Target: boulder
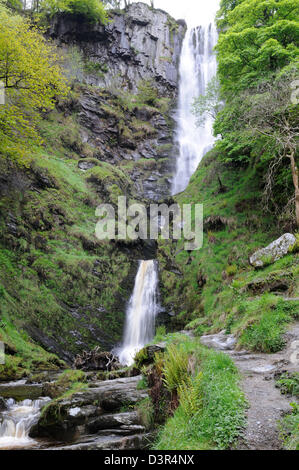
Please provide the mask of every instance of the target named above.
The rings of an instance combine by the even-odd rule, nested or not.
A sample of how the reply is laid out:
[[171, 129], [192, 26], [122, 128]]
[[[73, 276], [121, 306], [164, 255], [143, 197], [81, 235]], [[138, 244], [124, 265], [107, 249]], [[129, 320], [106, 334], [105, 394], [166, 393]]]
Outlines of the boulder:
[[112, 429], [121, 427], [125, 426], [127, 427], [133, 425], [138, 425], [140, 421], [137, 412], [133, 411], [134, 412], [126, 412], [114, 414], [105, 414], [98, 417], [89, 423], [88, 422], [87, 428], [88, 432], [93, 434], [97, 433], [102, 430], [108, 429]]
[[136, 354], [135, 359], [136, 366], [140, 369], [143, 365], [147, 365], [151, 364], [154, 360], [155, 356], [156, 353], [160, 352], [164, 352], [166, 348], [166, 344], [165, 342], [161, 342], [159, 343], [146, 346], [142, 349]]
[[96, 163], [92, 161], [79, 161], [78, 164], [78, 168], [84, 171], [86, 171], [94, 167], [95, 165], [96, 167]]
[[257, 268], [263, 267], [269, 264], [273, 263], [287, 254], [290, 247], [295, 244], [296, 240], [295, 236], [289, 233], [286, 233], [276, 240], [274, 241], [266, 247], [261, 249], [257, 251], [251, 256], [249, 260], [251, 265]]

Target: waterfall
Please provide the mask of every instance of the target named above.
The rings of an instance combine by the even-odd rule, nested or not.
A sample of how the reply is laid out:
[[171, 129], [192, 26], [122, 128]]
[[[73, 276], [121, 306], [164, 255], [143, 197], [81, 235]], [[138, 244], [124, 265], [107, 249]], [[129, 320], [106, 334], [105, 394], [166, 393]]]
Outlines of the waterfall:
[[177, 127], [176, 132], [176, 142], [179, 153], [176, 164], [176, 172], [173, 180], [172, 189], [172, 194], [176, 194], [184, 190], [187, 186], [191, 177], [205, 153], [212, 148], [215, 139], [213, 136], [213, 122], [211, 118], [207, 116], [204, 126], [200, 128], [196, 128], [196, 118], [192, 113], [192, 104], [195, 98], [204, 93], [209, 82], [216, 74], [217, 68], [216, 56], [214, 50], [218, 36], [216, 26], [213, 19], [214, 12], [211, 10], [211, 18], [206, 20], [208, 24], [193, 28], [189, 28], [186, 33], [182, 48], [179, 71], [180, 75], [178, 104], [178, 108], [176, 116]]
[[33, 445], [37, 442], [29, 438], [29, 433], [31, 428], [38, 420], [41, 408], [45, 405], [46, 402], [50, 400], [49, 398], [41, 398], [37, 400], [32, 400], [28, 399], [17, 403], [14, 399], [11, 398], [6, 400], [6, 410], [0, 413], [0, 449], [7, 449], [25, 447], [29, 445]]
[[157, 263], [153, 260], [147, 261], [140, 261], [138, 271], [135, 280], [134, 290], [130, 299], [126, 314], [126, 319], [123, 344], [116, 353], [119, 357], [120, 362], [125, 365], [131, 365], [134, 361], [135, 354], [154, 338], [155, 318], [158, 311], [157, 295], [158, 289], [158, 280]]

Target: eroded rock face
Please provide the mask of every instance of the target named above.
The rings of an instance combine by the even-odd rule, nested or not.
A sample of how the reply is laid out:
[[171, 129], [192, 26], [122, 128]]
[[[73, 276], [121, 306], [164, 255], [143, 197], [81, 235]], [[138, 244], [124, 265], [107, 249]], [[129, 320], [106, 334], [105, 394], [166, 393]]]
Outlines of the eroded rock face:
[[287, 254], [290, 247], [295, 244], [296, 240], [295, 236], [287, 232], [278, 239], [274, 241], [266, 247], [259, 250], [253, 254], [250, 258], [250, 264], [255, 267], [262, 267], [269, 264], [273, 263]]
[[153, 79], [161, 92], [172, 96], [176, 94], [176, 90], [178, 79], [178, 65], [182, 43], [186, 28], [186, 23], [182, 20], [177, 22], [164, 11], [152, 9], [144, 3], [132, 3], [126, 10], [112, 13], [112, 20], [105, 26], [98, 24], [91, 24], [78, 17], [66, 15], [60, 15], [55, 18], [49, 32], [51, 37], [57, 39], [62, 43], [72, 44], [76, 43], [93, 62], [104, 65], [102, 75], [89, 73], [88, 82], [104, 87], [111, 86], [125, 88], [135, 92], [139, 81], [145, 79]]
[[[83, 90], [79, 100], [79, 120], [82, 138], [93, 148], [97, 159], [115, 165], [121, 165], [121, 170], [128, 175], [139, 198], [158, 201], [169, 195], [171, 183], [171, 175], [174, 169], [172, 124], [171, 119], [157, 109], [149, 106], [142, 108], [135, 107], [132, 111], [120, 106], [119, 97], [108, 90], [100, 91], [96, 88]], [[78, 167], [84, 171], [94, 166], [95, 162], [87, 159], [79, 162]]]

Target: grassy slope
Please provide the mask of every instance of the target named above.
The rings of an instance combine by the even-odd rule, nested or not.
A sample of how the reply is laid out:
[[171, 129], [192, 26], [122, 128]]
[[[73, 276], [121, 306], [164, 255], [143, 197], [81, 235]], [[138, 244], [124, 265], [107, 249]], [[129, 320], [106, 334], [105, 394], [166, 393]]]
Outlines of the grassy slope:
[[[249, 265], [248, 258], [257, 249], [266, 245], [285, 232], [280, 223], [271, 215], [263, 211], [260, 200], [261, 196], [261, 183], [258, 175], [250, 169], [237, 169], [224, 167], [217, 161], [217, 157], [212, 150], [203, 160], [184, 193], [177, 197], [178, 203], [204, 203], [204, 219], [210, 216], [221, 216], [227, 219], [227, 225], [218, 231], [205, 230], [203, 249], [189, 253], [184, 250], [181, 242], [160, 241], [159, 259], [162, 273], [162, 290], [164, 301], [173, 308], [177, 315], [174, 320], [174, 325], [194, 328], [198, 334], [218, 331], [224, 328], [239, 335], [241, 344], [256, 350], [273, 351], [281, 347], [284, 324], [292, 320], [299, 313], [298, 302], [288, 302], [281, 299], [280, 295], [269, 293], [278, 279], [283, 279], [287, 285], [287, 294], [292, 297], [299, 297], [299, 257], [297, 253], [290, 254], [273, 264], [256, 271]], [[218, 174], [227, 189], [225, 193], [219, 193]], [[203, 277], [206, 283], [200, 287], [198, 281]], [[173, 268], [180, 270], [181, 275], [177, 274]]]
[[[165, 450], [193, 450], [226, 449], [233, 446], [245, 424], [245, 415], [246, 403], [243, 393], [239, 387], [239, 374], [231, 359], [225, 354], [209, 350], [201, 345], [197, 339], [192, 339], [180, 334], [171, 334], [164, 338], [174, 355], [175, 361], [167, 361], [168, 349], [164, 355], [164, 364], [163, 368], [166, 384], [171, 383], [172, 388], [177, 390], [180, 403], [173, 416], [169, 418], [159, 432], [154, 445], [154, 449]], [[193, 362], [192, 370], [184, 367], [184, 356], [188, 363]], [[155, 360], [159, 364], [161, 359]]]
[[[98, 243], [94, 235], [96, 220], [94, 207], [114, 194], [116, 182], [121, 193], [125, 192], [130, 183], [125, 174], [109, 165], [96, 160], [96, 167], [83, 173], [77, 166], [80, 157], [78, 152], [71, 150], [74, 141], [80, 142], [75, 115], [67, 118], [55, 112], [41, 123], [41, 131], [46, 143], [44, 147], [35, 150], [31, 166], [28, 170], [12, 167], [10, 172], [6, 160], [1, 160], [1, 175], [13, 175], [11, 183], [4, 186], [0, 207], [1, 248], [0, 255], [1, 267], [0, 278], [1, 314], [0, 337], [17, 350], [21, 358], [29, 359], [32, 347], [25, 347], [30, 338], [21, 332], [26, 328], [37, 330], [73, 354], [81, 344], [76, 341], [85, 341], [90, 347], [98, 343], [94, 334], [90, 340], [90, 331], [95, 327], [109, 343], [120, 338], [122, 327], [123, 312], [118, 300], [129, 295], [125, 288], [132, 263], [127, 256], [116, 247]], [[72, 306], [83, 307], [84, 311], [80, 320], [69, 312]], [[8, 228], [11, 213], [16, 220], [17, 233], [12, 233]], [[4, 380], [9, 374], [8, 367], [12, 358], [8, 358], [6, 370], [0, 369], [0, 375]], [[26, 371], [32, 362], [23, 362], [22, 366]], [[24, 373], [20, 370], [11, 370], [12, 376]], [[47, 182], [39, 187], [40, 180], [46, 178]], [[42, 350], [36, 346], [36, 355], [40, 355]], [[86, 181], [93, 175], [93, 184]], [[100, 193], [94, 190], [99, 187]]]

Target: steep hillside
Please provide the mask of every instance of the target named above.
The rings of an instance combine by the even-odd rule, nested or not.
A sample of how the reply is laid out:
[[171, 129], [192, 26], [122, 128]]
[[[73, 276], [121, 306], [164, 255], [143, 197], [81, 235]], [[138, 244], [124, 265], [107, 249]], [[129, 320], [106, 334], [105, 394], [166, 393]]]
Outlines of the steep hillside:
[[[31, 338], [46, 349], [71, 363], [75, 354], [98, 345], [108, 351], [121, 339], [126, 303], [132, 291], [138, 259], [155, 258], [155, 242], [99, 243], [94, 235], [96, 222], [95, 209], [102, 202], [117, 203], [118, 196], [126, 195], [129, 201], [149, 201], [162, 198], [168, 191], [173, 163], [169, 158], [171, 153], [173, 124], [170, 115], [177, 88], [176, 68], [185, 25], [178, 24], [164, 12], [152, 10], [144, 4], [132, 5], [126, 12], [113, 14], [108, 26], [95, 25], [93, 33], [83, 19], [69, 16], [56, 17], [50, 28], [50, 35], [59, 39], [64, 69], [70, 80], [72, 89], [67, 97], [58, 101], [53, 111], [45, 112], [38, 126], [38, 134], [43, 140], [43, 145], [32, 149], [29, 163], [24, 166], [2, 159], [1, 164], [1, 330], [1, 338], [18, 351], [18, 344], [14, 331], [26, 331]], [[134, 39], [142, 43], [143, 52], [138, 53], [133, 49]], [[120, 73], [124, 81], [121, 91], [118, 83], [111, 82]], [[84, 42], [77, 31], [83, 32], [86, 26], [91, 34], [84, 34]], [[11, 370], [12, 377], [23, 373], [21, 368]], [[148, 44], [152, 44], [150, 59], [146, 61]], [[7, 367], [2, 378], [10, 377]], [[141, 23], [138, 19], [141, 15], [146, 19]], [[166, 60], [159, 60], [163, 52]]]

